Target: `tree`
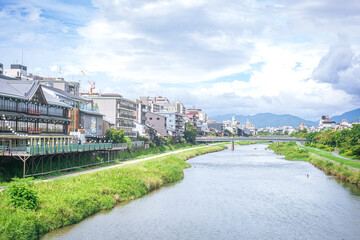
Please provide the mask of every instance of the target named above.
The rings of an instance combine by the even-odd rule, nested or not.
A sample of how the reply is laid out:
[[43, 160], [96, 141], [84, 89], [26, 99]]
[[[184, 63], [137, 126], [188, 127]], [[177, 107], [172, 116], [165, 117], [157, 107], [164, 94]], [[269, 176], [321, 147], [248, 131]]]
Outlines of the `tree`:
[[131, 143], [131, 139], [129, 137], [125, 136], [123, 129], [117, 130], [114, 128], [110, 128], [112, 129], [107, 130], [105, 134], [105, 140], [112, 140], [114, 144], [115, 143]]
[[195, 144], [196, 138], [196, 131], [195, 127], [191, 124], [187, 122], [185, 125], [184, 137], [187, 142]]

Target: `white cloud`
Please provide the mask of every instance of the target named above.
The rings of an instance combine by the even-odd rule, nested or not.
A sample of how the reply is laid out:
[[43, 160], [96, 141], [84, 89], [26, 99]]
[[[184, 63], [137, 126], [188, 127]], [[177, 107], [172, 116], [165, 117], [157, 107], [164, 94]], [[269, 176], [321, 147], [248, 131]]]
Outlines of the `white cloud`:
[[[26, 63], [30, 69], [40, 69], [44, 75], [56, 74], [50, 66], [58, 65], [62, 67], [65, 77], [83, 79], [79, 70], [84, 70], [90, 78], [96, 81], [97, 88], [106, 91], [114, 90], [127, 97], [134, 98], [140, 95], [165, 95], [172, 99], [181, 100], [187, 104], [203, 107], [212, 115], [219, 113], [239, 113], [254, 114], [260, 112], [291, 113], [300, 116], [314, 118], [323, 113], [332, 114], [358, 107], [359, 77], [360, 27], [360, 4], [355, 0], [340, 2], [335, 0], [273, 1], [262, 1], [248, 0], [244, 1], [216, 0], [212, 1], [196, 0], [189, 1], [171, 0], [142, 1], [118, 0], [93, 0], [93, 6], [70, 5], [56, 0], [41, 2], [30, 0], [25, 3], [18, 1], [0, 10], [0, 22], [5, 28], [0, 38], [7, 40], [0, 43], [0, 49], [9, 63], [19, 51], [19, 46], [25, 48]], [[251, 73], [249, 82], [234, 77], [225, 81], [216, 79], [239, 73]], [[336, 45], [338, 33], [348, 35], [348, 45]], [[251, 66], [260, 62], [264, 65], [257, 70]], [[313, 76], [320, 81], [312, 80]]]

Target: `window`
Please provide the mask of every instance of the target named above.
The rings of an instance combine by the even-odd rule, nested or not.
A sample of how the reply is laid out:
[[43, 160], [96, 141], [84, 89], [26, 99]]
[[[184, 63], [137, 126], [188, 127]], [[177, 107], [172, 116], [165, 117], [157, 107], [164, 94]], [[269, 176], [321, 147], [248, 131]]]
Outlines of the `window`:
[[22, 132], [26, 132], [27, 130], [27, 122], [19, 121], [17, 123], [17, 131]]
[[157, 120], [160, 120], [160, 118], [157, 118]]
[[152, 117], [150, 117], [150, 120], [152, 120]]

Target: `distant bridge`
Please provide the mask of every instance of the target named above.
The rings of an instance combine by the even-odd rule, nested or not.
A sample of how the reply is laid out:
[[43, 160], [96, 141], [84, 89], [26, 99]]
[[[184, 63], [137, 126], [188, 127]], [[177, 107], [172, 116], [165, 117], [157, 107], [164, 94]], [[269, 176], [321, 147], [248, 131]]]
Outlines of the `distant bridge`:
[[260, 141], [279, 142], [306, 142], [309, 140], [302, 138], [291, 137], [283, 136], [258, 136], [256, 137], [198, 137], [196, 138], [196, 142], [221, 142], [240, 141]]

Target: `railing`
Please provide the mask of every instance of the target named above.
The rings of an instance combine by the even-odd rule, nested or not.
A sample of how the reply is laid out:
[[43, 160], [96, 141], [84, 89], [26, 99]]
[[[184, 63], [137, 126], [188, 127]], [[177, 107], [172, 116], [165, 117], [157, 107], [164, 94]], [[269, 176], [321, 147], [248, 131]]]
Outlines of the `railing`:
[[117, 124], [118, 127], [122, 127], [135, 128], [135, 124], [120, 123]]
[[84, 110], [96, 112], [99, 112], [99, 109], [98, 108], [85, 105], [83, 105], [79, 107], [79, 109]]
[[138, 135], [134, 132], [124, 132], [125, 136], [131, 137], [135, 137]]
[[136, 117], [132, 115], [124, 114], [117, 114], [118, 119], [119, 118], [122, 117], [123, 118], [136, 119]]
[[33, 115], [41, 115], [41, 110], [29, 109], [27, 113]]
[[42, 132], [41, 129], [33, 129], [31, 128], [27, 130], [27, 133], [32, 134], [40, 134]]
[[135, 141], [130, 144], [124, 143], [105, 143], [85, 144], [81, 145], [77, 144], [63, 145], [53, 145], [55, 146], [47, 145], [20, 146], [14, 147], [12, 146], [0, 145], [0, 155], [11, 155], [22, 154], [20, 155], [29, 154], [33, 155], [42, 154], [47, 154], [67, 152], [82, 151], [102, 150], [109, 149], [128, 149], [139, 148], [144, 146], [144, 141]]
[[130, 110], [136, 111], [136, 107], [133, 107], [121, 104], [118, 104], [118, 108], [124, 108]]

